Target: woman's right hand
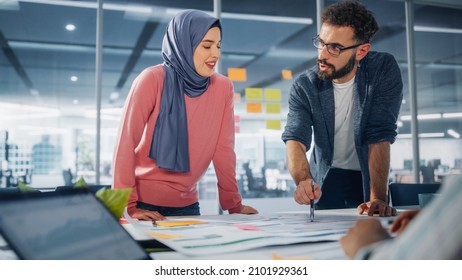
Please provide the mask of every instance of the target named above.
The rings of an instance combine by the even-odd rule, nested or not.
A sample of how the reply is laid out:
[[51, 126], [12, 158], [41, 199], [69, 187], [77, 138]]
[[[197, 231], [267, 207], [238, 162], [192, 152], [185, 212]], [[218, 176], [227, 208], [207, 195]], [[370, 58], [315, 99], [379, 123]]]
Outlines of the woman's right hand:
[[391, 233], [395, 232], [399, 234], [403, 231], [412, 219], [418, 214], [420, 210], [409, 210], [411, 211], [406, 211], [400, 214], [395, 220], [389, 230]]
[[131, 216], [132, 218], [140, 220], [165, 220], [166, 218], [158, 212], [156, 211], [152, 211], [141, 209], [137, 209]]

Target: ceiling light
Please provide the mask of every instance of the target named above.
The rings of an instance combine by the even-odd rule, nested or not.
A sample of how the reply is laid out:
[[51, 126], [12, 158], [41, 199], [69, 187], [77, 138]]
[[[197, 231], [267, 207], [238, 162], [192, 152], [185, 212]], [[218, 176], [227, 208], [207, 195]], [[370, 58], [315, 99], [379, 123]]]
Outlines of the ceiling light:
[[29, 91], [32, 96], [38, 96], [39, 95], [39, 91], [35, 89], [30, 89]]
[[74, 105], [78, 105], [79, 104], [79, 100], [75, 99], [74, 98], [73, 103]]
[[313, 24], [313, 20], [310, 18], [289, 17], [275, 16], [260, 15], [254, 14], [246, 14], [228, 13], [224, 12], [226, 13], [221, 13], [221, 17], [224, 18], [228, 19], [247, 20], [257, 21], [276, 22], [285, 23], [304, 24], [309, 25]]
[[462, 116], [462, 112], [457, 112], [455, 113], [443, 113], [442, 117], [445, 118], [461, 118]]
[[[438, 114], [440, 113], [436, 114], [419, 114], [417, 117], [418, 120], [425, 120], [436, 119], [440, 119], [442, 118], [442, 114]], [[407, 121], [411, 120], [411, 116], [409, 115], [404, 115], [399, 118], [403, 121]]]
[[42, 106], [25, 105], [21, 104], [2, 102], [0, 102], [0, 110], [2, 113], [8, 110], [11, 110], [17, 112], [26, 112], [30, 113], [37, 112], [43, 113], [42, 112], [46, 113], [51, 112], [59, 112], [59, 110], [53, 108]]
[[451, 136], [458, 139], [460, 138], [460, 134], [455, 131], [456, 130], [450, 129], [446, 131], [448, 132], [447, 133]]
[[30, 114], [30, 113], [23, 115], [14, 115], [4, 116], [0, 116], [0, 120], [4, 121], [19, 120], [38, 119], [49, 118], [51, 119], [60, 117], [62, 115], [58, 112], [51, 112], [49, 113], [44, 113]]
[[[445, 136], [445, 134], [441, 132], [442, 133], [421, 133], [419, 134], [419, 138], [440, 138]], [[398, 134], [397, 138], [405, 139], [412, 138], [412, 134]]]
[[421, 120], [436, 119], [440, 119], [442, 117], [441, 114], [422, 114], [417, 116], [417, 119]]
[[[233, 13], [221, 12], [221, 18], [226, 19], [244, 20], [255, 21], [274, 22], [285, 23], [300, 24], [309, 25], [313, 24], [313, 20], [310, 18], [291, 17], [277, 16], [262, 15], [254, 14], [249, 14]], [[169, 15], [176, 15], [177, 13], [182, 11], [182, 9], [167, 8], [165, 13]], [[213, 15], [213, 12], [207, 12], [212, 15]]]
[[450, 28], [437, 27], [425, 26], [420, 26], [416, 25], [415, 27], [414, 25], [414, 31], [426, 32], [445, 33], [462, 34], [462, 29]]
[[58, 109], [42, 106], [25, 105], [21, 104], [10, 103], [0, 102], [0, 110], [3, 114], [0, 117], [0, 121], [22, 120], [44, 118], [56, 118], [61, 116], [60, 110]]
[[119, 97], [119, 92], [113, 92], [110, 94], [110, 98], [109, 96], [110, 100], [111, 100], [113, 101], [118, 99]]
[[66, 30], [70, 31], [74, 31], [76, 28], [77, 27], [73, 24], [68, 24], [65, 26]]
[[78, 81], [78, 77], [74, 75], [70, 77], [70, 79], [73, 83], [74, 82]]

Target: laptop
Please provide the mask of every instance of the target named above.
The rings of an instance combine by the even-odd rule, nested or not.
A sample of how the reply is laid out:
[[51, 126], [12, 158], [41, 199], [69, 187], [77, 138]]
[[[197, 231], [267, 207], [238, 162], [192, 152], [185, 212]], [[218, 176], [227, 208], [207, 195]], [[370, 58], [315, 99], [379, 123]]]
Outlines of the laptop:
[[151, 259], [145, 251], [129, 234], [119, 223], [118, 221], [96, 197], [91, 192], [81, 189], [68, 190], [70, 191], [52, 192], [28, 193], [0, 196], [0, 233], [14, 252], [20, 259], [41, 260], [60, 260], [64, 259], [77, 260], [97, 260], [101, 259], [114, 260], [130, 260]]

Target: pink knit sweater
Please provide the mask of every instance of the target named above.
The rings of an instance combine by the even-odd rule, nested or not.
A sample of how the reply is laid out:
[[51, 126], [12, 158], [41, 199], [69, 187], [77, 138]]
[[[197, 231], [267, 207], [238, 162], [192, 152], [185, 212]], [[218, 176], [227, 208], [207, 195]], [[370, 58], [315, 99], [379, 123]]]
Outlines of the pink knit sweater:
[[229, 79], [216, 73], [212, 75], [208, 89], [200, 97], [192, 98], [185, 95], [185, 99], [188, 123], [190, 173], [177, 173], [158, 168], [155, 161], [148, 157], [154, 128], [159, 113], [164, 77], [163, 65], [157, 65], [145, 69], [135, 80], [126, 101], [114, 155], [113, 174], [113, 189], [134, 187], [128, 203], [128, 213], [132, 215], [136, 208], [136, 202], [139, 201], [160, 206], [183, 207], [194, 203], [198, 201], [197, 183], [204, 174], [212, 161], [217, 175], [219, 199], [222, 209], [227, 210], [231, 213], [239, 212], [242, 208], [241, 197], [238, 191], [235, 174], [236, 170], [236, 156], [234, 150], [234, 123], [233, 100], [233, 85]]

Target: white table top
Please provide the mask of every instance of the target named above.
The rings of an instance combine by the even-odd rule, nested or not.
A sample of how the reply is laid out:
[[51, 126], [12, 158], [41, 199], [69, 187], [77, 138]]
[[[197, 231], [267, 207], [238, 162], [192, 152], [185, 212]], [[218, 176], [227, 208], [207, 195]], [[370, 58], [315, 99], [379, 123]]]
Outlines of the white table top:
[[[199, 260], [269, 260], [277, 258], [288, 259], [320, 259], [324, 260], [333, 259], [346, 259], [338, 239], [333, 241], [313, 242], [306, 242], [294, 244], [273, 245], [243, 250], [216, 254], [217, 253], [198, 255], [191, 255], [174, 251], [167, 251], [151, 253], [151, 257], [155, 259], [166, 260], [180, 260], [184, 259]], [[338, 210], [320, 210], [316, 211], [316, 221], [327, 224], [331, 221], [330, 220], [338, 218], [338, 221], [343, 221], [350, 222], [352, 226], [358, 219], [370, 218], [364, 215], [358, 215], [356, 209], [340, 209]], [[123, 225], [135, 239], [140, 240], [153, 238], [142, 232], [133, 228], [131, 224]], [[183, 217], [179, 218], [186, 218], [202, 220], [215, 219], [221, 219], [223, 220], [236, 218], [233, 215], [203, 215], [205, 216]], [[291, 212], [276, 213], [271, 215], [306, 215], [308, 223], [308, 212], [295, 211]], [[250, 215], [250, 225], [254, 220], [257, 224], [260, 216], [263, 220], [269, 215]], [[394, 217], [379, 217], [375, 216], [383, 221], [383, 225], [387, 226]], [[202, 230], [207, 231], [206, 226]], [[397, 209], [400, 211], [406, 210], [404, 209]]]

